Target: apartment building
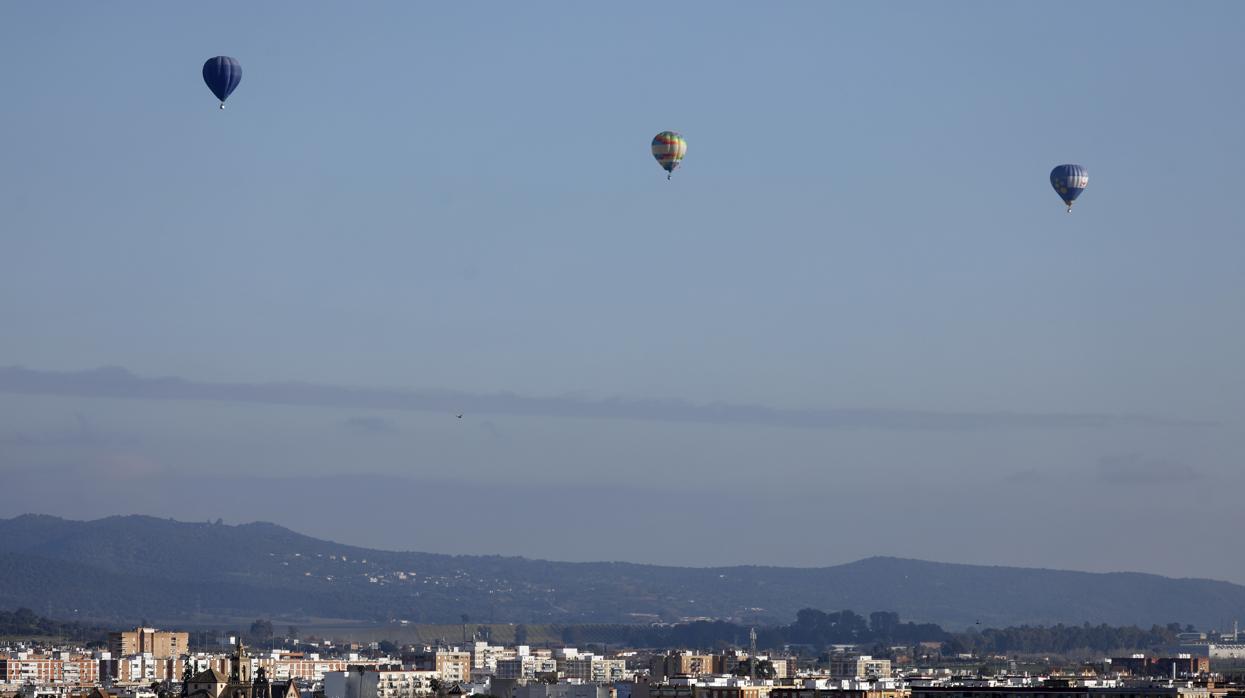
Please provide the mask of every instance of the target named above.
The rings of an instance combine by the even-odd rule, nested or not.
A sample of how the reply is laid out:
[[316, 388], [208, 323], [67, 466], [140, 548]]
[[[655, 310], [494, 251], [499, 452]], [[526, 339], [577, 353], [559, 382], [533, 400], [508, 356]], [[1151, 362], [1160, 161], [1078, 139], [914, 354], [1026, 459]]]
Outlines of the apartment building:
[[345, 671], [326, 673], [324, 679], [325, 698], [414, 698], [418, 696], [426, 696], [435, 693], [434, 681], [441, 681], [437, 671], [414, 670], [395, 667], [369, 668], [353, 665]]
[[132, 631], [113, 632], [108, 635], [108, 648], [113, 657], [121, 657], [131, 655], [148, 654], [157, 659], [165, 659], [187, 654], [189, 647], [189, 634], [185, 632], [160, 631], [153, 628], [139, 627]]
[[696, 676], [714, 673], [715, 665], [715, 659], [713, 655], [693, 653], [684, 651], [656, 657], [650, 662], [650, 674], [654, 681], [658, 681], [677, 676]]
[[435, 649], [425, 648], [425, 650], [404, 656], [402, 660], [416, 670], [437, 672], [441, 681], [458, 683], [470, 681], [472, 673], [472, 653], [459, 650], [455, 648], [439, 648]]
[[624, 680], [627, 675], [625, 660], [617, 659], [607, 659], [601, 656], [590, 654], [576, 654], [576, 655], [556, 661], [557, 670], [561, 677], [572, 681], [576, 680], [590, 683], [603, 684]]
[[832, 657], [829, 664], [829, 672], [832, 679], [867, 679], [887, 678], [891, 676], [891, 662], [887, 659], [876, 659], [868, 655], [860, 655], [856, 656], [848, 656]]
[[30, 652], [16, 652], [0, 658], [0, 683], [46, 685], [90, 685], [99, 682], [99, 662], [94, 657], [64, 653], [45, 654]]
[[504, 659], [497, 662], [495, 677], [499, 679], [534, 679], [544, 675], [555, 675], [558, 670], [558, 662], [553, 657], [546, 654], [542, 656], [529, 654], [510, 659]]

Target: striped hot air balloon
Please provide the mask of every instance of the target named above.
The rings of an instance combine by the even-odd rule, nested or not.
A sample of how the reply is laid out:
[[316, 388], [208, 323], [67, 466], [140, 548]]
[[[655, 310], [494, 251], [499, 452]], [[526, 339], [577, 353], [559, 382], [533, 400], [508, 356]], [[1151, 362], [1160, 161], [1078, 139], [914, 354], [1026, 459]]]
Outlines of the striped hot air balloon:
[[1075, 164], [1065, 164], [1055, 167], [1051, 172], [1050, 177], [1051, 185], [1067, 206], [1068, 212], [1071, 212], [1073, 203], [1088, 185], [1088, 173], [1085, 167]]
[[652, 154], [662, 168], [667, 171], [669, 180], [675, 168], [679, 166], [686, 153], [687, 147], [685, 139], [678, 133], [671, 131], [663, 131], [655, 136], [652, 141], [651, 148]]

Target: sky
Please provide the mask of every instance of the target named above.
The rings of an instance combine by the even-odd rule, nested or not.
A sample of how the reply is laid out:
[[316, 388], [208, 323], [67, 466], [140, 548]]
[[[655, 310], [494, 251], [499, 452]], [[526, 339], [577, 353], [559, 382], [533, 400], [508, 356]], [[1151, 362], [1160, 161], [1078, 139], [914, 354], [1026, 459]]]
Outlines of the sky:
[[[272, 521], [321, 538], [390, 549], [692, 565], [832, 565], [878, 554], [980, 564], [1147, 572], [1245, 582], [1239, 548], [1245, 468], [1245, 244], [1240, 210], [1245, 13], [1242, 3], [1098, 2], [1066, 7], [987, 2], [588, 3], [0, 3], [0, 53], [9, 67], [0, 114], [0, 481], [0, 517], [36, 511], [81, 519], [134, 512], [187, 520]], [[240, 60], [244, 78], [222, 112], [200, 78], [202, 61], [221, 53]], [[1051, 167], [1068, 161], [1087, 166], [1091, 184], [1069, 215], [1046, 181]], [[651, 136], [669, 128], [686, 136], [689, 154], [670, 182], [648, 153]]]

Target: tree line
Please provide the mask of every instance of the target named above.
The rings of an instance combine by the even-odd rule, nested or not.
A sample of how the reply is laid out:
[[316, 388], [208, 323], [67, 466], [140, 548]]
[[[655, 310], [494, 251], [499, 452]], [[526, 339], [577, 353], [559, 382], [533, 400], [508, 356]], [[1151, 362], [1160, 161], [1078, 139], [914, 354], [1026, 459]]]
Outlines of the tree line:
[[0, 636], [6, 636], [26, 639], [33, 638], [60, 638], [86, 644], [105, 644], [109, 628], [72, 621], [56, 620], [38, 615], [28, 608], [19, 608], [13, 611], [0, 610]]
[[[755, 628], [760, 650], [806, 649], [818, 653], [833, 645], [855, 645], [876, 655], [887, 656], [893, 647], [909, 647], [922, 643], [940, 643], [943, 654], [1005, 655], [1039, 653], [1065, 654], [1085, 650], [1103, 654], [1160, 647], [1178, 644], [1177, 634], [1194, 628], [1175, 623], [1143, 629], [1135, 626], [1083, 625], [1022, 626], [950, 632], [935, 624], [903, 621], [896, 612], [876, 611], [865, 617], [850, 610], [827, 612], [815, 609], [802, 609], [791, 624]], [[698, 621], [689, 623], [645, 625], [590, 624], [561, 626], [560, 638], [565, 645], [576, 646], [599, 644], [636, 647], [717, 650], [733, 647], [748, 647], [751, 626], [723, 621]], [[24, 607], [13, 611], [0, 610], [0, 636], [24, 638], [59, 638], [84, 644], [104, 644], [110, 628], [43, 617]], [[243, 635], [252, 645], [284, 644], [299, 636], [299, 630], [291, 625], [279, 633], [270, 620], [257, 619]], [[205, 645], [214, 633], [203, 631], [192, 633], [192, 645]], [[516, 627], [515, 644], [527, 643], [527, 626]], [[388, 642], [386, 649], [398, 649]]]
[[970, 652], [979, 655], [1000, 655], [1034, 653], [1048, 653], [1065, 654], [1081, 650], [1105, 654], [1130, 650], [1141, 650], [1178, 644], [1177, 634], [1186, 630], [1193, 630], [1192, 626], [1181, 627], [1177, 622], [1165, 626], [1153, 625], [1149, 630], [1131, 626], [1118, 627], [1102, 624], [1095, 626], [1086, 623], [1080, 626], [1059, 624], [1052, 626], [1024, 626], [959, 633], [953, 636], [951, 651], [958, 653]]
[[[940, 643], [944, 655], [966, 654], [989, 655], [1028, 653], [1066, 653], [1085, 650], [1106, 654], [1128, 650], [1145, 650], [1177, 643], [1177, 633], [1192, 629], [1175, 623], [1143, 629], [1135, 626], [1083, 625], [1024, 626], [951, 632], [936, 624], [903, 621], [896, 612], [876, 611], [865, 617], [850, 610], [827, 612], [815, 609], [802, 609], [792, 624], [756, 628], [758, 648], [766, 650], [805, 649], [820, 652], [833, 645], [852, 645], [879, 656], [890, 656], [892, 647], [909, 647], [924, 643]], [[698, 621], [684, 624], [641, 626], [564, 626], [560, 639], [570, 645], [608, 642], [636, 647], [701, 649], [708, 650], [748, 646], [750, 626], [722, 621]]]

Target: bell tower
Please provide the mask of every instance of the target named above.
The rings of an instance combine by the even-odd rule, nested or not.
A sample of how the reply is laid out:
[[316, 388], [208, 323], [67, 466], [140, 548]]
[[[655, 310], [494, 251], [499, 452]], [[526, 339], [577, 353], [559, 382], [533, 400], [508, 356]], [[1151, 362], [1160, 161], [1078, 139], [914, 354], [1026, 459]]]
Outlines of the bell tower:
[[239, 638], [234, 655], [231, 660], [231, 674], [230, 679], [232, 683], [248, 685], [252, 683], [250, 661], [243, 641]]

